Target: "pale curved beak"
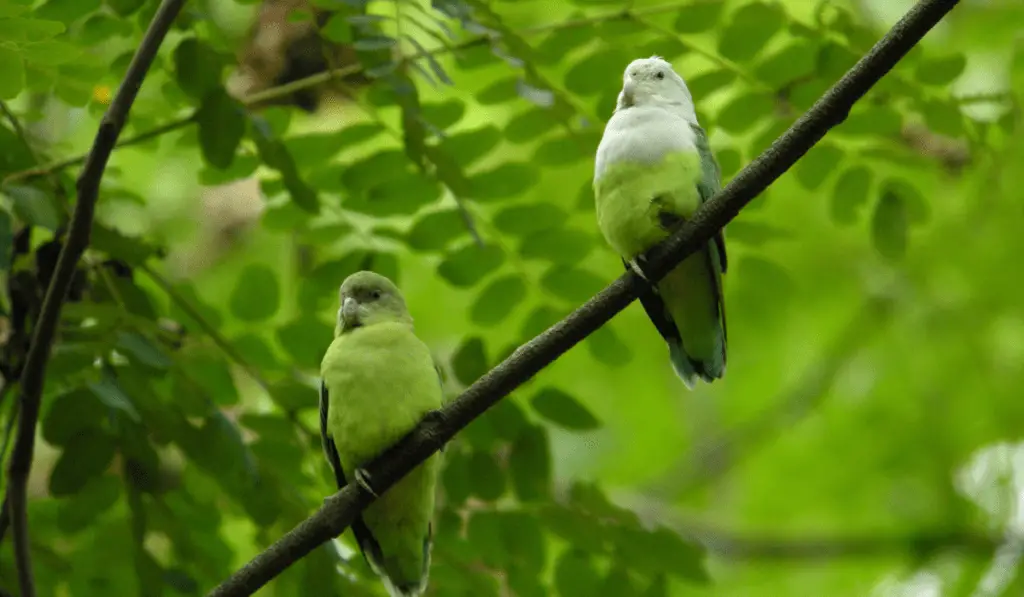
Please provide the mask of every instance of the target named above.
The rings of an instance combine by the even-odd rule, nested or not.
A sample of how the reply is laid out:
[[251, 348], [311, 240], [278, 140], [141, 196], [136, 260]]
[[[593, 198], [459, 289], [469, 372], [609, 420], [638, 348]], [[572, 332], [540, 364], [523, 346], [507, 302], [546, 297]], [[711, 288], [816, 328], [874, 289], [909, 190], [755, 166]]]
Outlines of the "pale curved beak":
[[636, 89], [636, 85], [631, 79], [627, 79], [622, 86], [621, 97], [624, 105], [631, 106], [634, 104], [634, 97]]
[[342, 301], [341, 314], [342, 320], [347, 327], [352, 327], [359, 324], [359, 304], [353, 297], [347, 297]]

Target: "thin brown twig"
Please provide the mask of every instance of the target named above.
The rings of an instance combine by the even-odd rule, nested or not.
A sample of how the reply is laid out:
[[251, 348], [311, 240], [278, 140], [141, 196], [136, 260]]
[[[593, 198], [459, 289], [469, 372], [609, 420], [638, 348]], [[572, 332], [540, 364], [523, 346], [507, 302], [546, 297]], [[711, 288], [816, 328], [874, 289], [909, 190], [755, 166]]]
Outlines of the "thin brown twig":
[[[668, 240], [650, 254], [645, 271], [649, 282], [657, 282], [671, 269], [710, 240], [750, 202], [792, 166], [832, 128], [844, 121], [853, 105], [904, 57], [942, 18], [958, 4], [958, 0], [921, 0], [850, 70], [758, 158], [741, 171], [727, 186], [676, 230]], [[429, 415], [396, 445], [374, 460], [367, 468], [376, 493], [380, 494], [433, 454], [473, 420], [600, 327], [634, 300], [646, 282], [632, 271], [628, 271], [578, 309], [517, 350], [443, 408]], [[323, 506], [215, 588], [209, 597], [240, 597], [254, 592], [318, 546], [343, 532], [374, 497], [357, 484], [349, 484], [325, 500]]]
[[58, 326], [63, 303], [78, 263], [88, 246], [101, 178], [143, 81], [163, 40], [186, 0], [163, 0], [130, 64], [124, 79], [101, 122], [92, 148], [85, 160], [85, 165], [77, 181], [77, 199], [66, 240], [59, 255], [56, 266], [45, 296], [27, 355], [20, 385], [21, 414], [9, 470], [9, 482], [7, 494], [13, 530], [15, 558], [21, 597], [34, 597], [36, 592], [32, 574], [27, 514], [27, 484], [34, 453], [36, 429], [47, 364]]

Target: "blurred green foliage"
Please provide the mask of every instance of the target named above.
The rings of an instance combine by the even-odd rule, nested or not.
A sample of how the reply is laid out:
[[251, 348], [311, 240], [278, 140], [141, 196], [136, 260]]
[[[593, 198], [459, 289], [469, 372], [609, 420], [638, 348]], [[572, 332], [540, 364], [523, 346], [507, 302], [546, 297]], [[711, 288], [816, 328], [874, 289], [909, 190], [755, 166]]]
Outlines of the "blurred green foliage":
[[[312, 9], [332, 11], [319, 30], [325, 39], [353, 46], [369, 81], [311, 115], [281, 106], [255, 112], [225, 89], [240, 40], [237, 23], [254, 15], [256, 0], [189, 2], [142, 87], [124, 137], [144, 137], [115, 153], [103, 182], [92, 247], [69, 298], [47, 378], [29, 512], [39, 595], [201, 595], [311, 512], [334, 490], [317, 437], [315, 376], [332, 331], [338, 285], [348, 273], [372, 268], [401, 284], [422, 336], [442, 366], [451, 396], [621, 273], [621, 264], [596, 232], [590, 186], [592, 157], [630, 59], [661, 54], [687, 79], [727, 182], [870, 48], [907, 2], [648, 0], [357, 2], [314, 0], [288, 18], [309, 21]], [[1024, 86], [1024, 46], [1010, 24], [1024, 18], [1018, 2], [965, 2], [853, 109], [848, 118], [727, 227], [730, 366], [725, 380], [688, 394], [671, 372], [664, 346], [638, 306], [633, 306], [461, 432], [445, 453], [430, 596], [634, 595], [799, 596], [917, 595], [912, 587], [942, 586], [942, 595], [1020, 595], [1019, 551], [1000, 555], [962, 538], [1020, 533], [1021, 451], [1015, 443], [1024, 425], [1024, 278], [1015, 265], [1024, 251], [1020, 93]], [[0, 96], [19, 123], [0, 117], [0, 269], [5, 284], [2, 417], [10, 422], [20, 362], [66, 226], [78, 163], [25, 174], [87, 149], [100, 117], [158, 3], [154, 0], [0, 0]], [[347, 535], [291, 567], [259, 595], [383, 595]], [[0, 546], [0, 587], [17, 595], [10, 540]], [[864, 543], [862, 550], [830, 550], [850, 536]]]

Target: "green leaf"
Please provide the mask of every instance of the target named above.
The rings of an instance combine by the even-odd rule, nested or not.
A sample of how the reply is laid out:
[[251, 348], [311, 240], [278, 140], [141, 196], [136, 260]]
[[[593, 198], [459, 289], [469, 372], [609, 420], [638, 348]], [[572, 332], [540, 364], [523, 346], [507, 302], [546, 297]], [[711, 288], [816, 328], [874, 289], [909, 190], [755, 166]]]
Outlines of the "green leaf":
[[549, 421], [566, 429], [576, 431], [590, 431], [601, 427], [600, 421], [581, 403], [565, 392], [552, 386], [541, 388], [531, 399], [531, 405], [538, 414]]
[[73, 436], [89, 428], [101, 426], [107, 410], [93, 393], [84, 388], [78, 388], [59, 395], [52, 400], [42, 420], [42, 436], [49, 444], [57, 446], [65, 446]]
[[196, 113], [200, 146], [205, 161], [213, 167], [225, 171], [231, 166], [246, 129], [245, 115], [243, 106], [228, 95], [223, 88], [216, 86], [208, 91]]
[[114, 506], [120, 496], [122, 483], [120, 479], [112, 475], [104, 475], [90, 481], [75, 495], [74, 499], [61, 500], [57, 514], [57, 524], [61, 531], [69, 535], [77, 533], [91, 526], [96, 526], [104, 514]]
[[[551, 447], [549, 443], [547, 430], [538, 425], [525, 425], [512, 443], [512, 449], [509, 453], [509, 475], [512, 480], [512, 488], [519, 502], [527, 503], [545, 500], [551, 495]], [[499, 403], [508, 402], [510, 398], [506, 398]]]
[[470, 337], [463, 342], [453, 355], [451, 363], [456, 379], [464, 386], [470, 385], [487, 372], [487, 359], [483, 340], [479, 337]]
[[140, 415], [129, 397], [125, 394], [116, 380], [110, 373], [105, 372], [99, 381], [89, 383], [88, 387], [92, 392], [103, 404], [109, 408], [123, 412], [136, 422], [141, 421]]
[[319, 198], [315, 190], [307, 185], [300, 176], [293, 158], [282, 143], [274, 137], [272, 130], [268, 122], [260, 117], [250, 115], [251, 123], [249, 130], [256, 145], [261, 158], [267, 166], [279, 172], [285, 187], [296, 206], [310, 213], [316, 214], [320, 212]]
[[485, 157], [498, 146], [502, 139], [501, 131], [495, 125], [486, 125], [479, 128], [463, 131], [449, 136], [439, 144], [440, 149], [445, 152], [463, 168], [468, 168], [477, 161]]
[[651, 531], [620, 526], [615, 532], [617, 553], [620, 562], [650, 574], [665, 573], [695, 584], [708, 584], [710, 579], [704, 565], [704, 551], [700, 546], [684, 542], [680, 536], [664, 528]]
[[799, 183], [807, 190], [817, 190], [837, 168], [844, 155], [843, 151], [833, 144], [826, 142], [822, 142], [813, 147], [799, 160], [794, 168], [794, 173]]
[[551, 116], [550, 111], [534, 107], [517, 114], [510, 119], [504, 128], [505, 137], [510, 142], [519, 144], [533, 141], [550, 132], [558, 124]]
[[904, 203], [910, 224], [917, 225], [927, 222], [930, 215], [930, 208], [924, 197], [913, 183], [905, 178], [891, 177], [884, 180], [881, 184], [881, 194], [897, 194]]
[[365, 194], [348, 197], [344, 204], [346, 209], [379, 217], [385, 217], [413, 213], [422, 207], [439, 199], [442, 192], [440, 184], [435, 180], [419, 173], [409, 172], [403, 173], [399, 172], [369, 189]]
[[[542, 571], [546, 562], [546, 547], [545, 534], [537, 517], [523, 512], [504, 512], [501, 520], [503, 540], [512, 568], [530, 575], [537, 575]], [[527, 574], [517, 574], [514, 576], [527, 576]]]
[[539, 178], [539, 171], [533, 166], [524, 162], [507, 162], [491, 169], [476, 173], [468, 178], [471, 189], [472, 198], [481, 201], [494, 201], [518, 197], [535, 185]]
[[220, 353], [211, 348], [201, 350], [193, 350], [182, 360], [181, 365], [189, 380], [200, 387], [212, 401], [219, 405], [226, 406], [239, 403], [239, 394], [228, 365]]
[[159, 370], [164, 370], [170, 367], [172, 363], [171, 359], [154, 343], [145, 336], [133, 331], [119, 330], [117, 334], [117, 347], [129, 356], [133, 362], [148, 367]]
[[477, 297], [470, 310], [470, 318], [475, 324], [485, 326], [492, 326], [506, 319], [512, 312], [526, 297], [526, 285], [518, 274], [510, 274], [491, 281]]
[[497, 568], [502, 568], [508, 555], [503, 544], [501, 513], [483, 510], [477, 510], [469, 520], [466, 530], [467, 539], [473, 547], [475, 555], [485, 564]]
[[779, 88], [789, 82], [804, 78], [815, 73], [817, 66], [818, 53], [816, 44], [808, 40], [798, 39], [766, 57], [755, 67], [754, 72], [757, 77], [774, 88]]
[[548, 139], [538, 145], [532, 159], [534, 163], [544, 164], [549, 167], [568, 166], [583, 160], [593, 159], [594, 146], [585, 145], [574, 132], [568, 136], [560, 136]]
[[575, 597], [585, 595], [598, 595], [601, 580], [589, 555], [581, 549], [573, 547], [565, 551], [558, 560], [555, 568], [554, 579], [555, 586], [562, 597]]
[[578, 263], [586, 257], [595, 246], [593, 235], [576, 228], [548, 228], [532, 234], [526, 237], [521, 241], [519, 252], [522, 257], [527, 260], [539, 260], [568, 265]]
[[906, 252], [909, 222], [906, 204], [898, 193], [883, 191], [875, 209], [871, 229], [871, 234], [874, 247], [882, 257], [889, 261], [896, 262], [902, 260]]
[[322, 322], [318, 319], [311, 315], [304, 315], [282, 326], [276, 330], [276, 336], [279, 344], [292, 359], [295, 365], [315, 370], [319, 370], [321, 360], [323, 355], [333, 338], [333, 326]]
[[280, 306], [280, 289], [275, 271], [268, 266], [260, 264], [253, 264], [245, 267], [240, 274], [229, 299], [231, 312], [239, 320], [250, 323], [254, 323], [264, 321], [276, 314]]
[[595, 359], [601, 363], [615, 367], [620, 367], [629, 363], [633, 357], [632, 351], [629, 347], [607, 323], [586, 338], [586, 343], [590, 353]]
[[465, 245], [448, 253], [437, 269], [439, 275], [455, 287], [466, 288], [473, 286], [488, 274], [500, 267], [505, 260], [505, 255], [497, 245], [486, 245], [482, 247], [474, 243]]
[[473, 494], [485, 501], [496, 501], [504, 494], [506, 486], [504, 473], [492, 454], [481, 451], [474, 451], [469, 458], [467, 465], [467, 470], [472, 481]]
[[444, 457], [444, 467], [441, 478], [445, 493], [446, 500], [453, 505], [462, 504], [471, 496], [473, 488], [473, 482], [470, 477], [468, 469], [468, 457], [460, 450], [449, 450]]
[[327, 40], [340, 44], [350, 44], [353, 40], [353, 33], [352, 28], [348, 20], [348, 15], [343, 11], [339, 11], [330, 16], [328, 20], [320, 30], [320, 34]]
[[452, 127], [460, 122], [466, 112], [466, 106], [464, 102], [455, 99], [442, 102], [425, 102], [420, 105], [420, 116], [425, 122], [429, 123], [431, 128], [443, 131]]
[[856, 221], [860, 210], [867, 204], [872, 181], [871, 171], [866, 166], [855, 166], [844, 171], [837, 181], [832, 196], [830, 215], [835, 223], [848, 226]]
[[96, 428], [87, 428], [80, 431], [70, 438], [51, 472], [49, 480], [49, 493], [55, 497], [65, 497], [79, 492], [91, 481], [104, 473], [113, 460], [116, 448], [113, 438]]
[[386, 149], [370, 155], [348, 165], [342, 176], [342, 183], [352, 191], [368, 191], [375, 186], [393, 179], [397, 176], [412, 172], [408, 158], [400, 149]]
[[687, 81], [687, 85], [693, 97], [703, 99], [716, 91], [723, 89], [730, 85], [737, 79], [737, 75], [735, 71], [726, 69], [714, 70], [702, 73]]
[[42, 19], [50, 19], [70, 23], [86, 15], [98, 11], [101, 5], [101, 0], [48, 0], [43, 5], [36, 9], [34, 15]]
[[725, 3], [717, 1], [696, 1], [679, 7], [673, 29], [676, 34], [691, 34], [712, 30], [718, 22]]
[[638, 591], [634, 586], [630, 578], [628, 569], [616, 563], [604, 578], [598, 593], [602, 595], [615, 595], [625, 597], [630, 597], [638, 595]]
[[567, 72], [564, 79], [565, 87], [574, 94], [582, 96], [591, 96], [596, 95], [606, 90], [610, 73], [621, 73], [630, 62], [633, 57], [620, 46], [600, 45], [596, 51], [578, 60], [573, 60], [573, 65]]
[[774, 99], [768, 94], [757, 92], [751, 92], [735, 97], [720, 110], [717, 119], [717, 125], [729, 133], [738, 134], [747, 132], [763, 119], [770, 118], [775, 108]]
[[849, 135], [884, 136], [897, 134], [902, 126], [902, 116], [894, 107], [886, 105], [869, 105], [859, 101], [844, 122], [834, 130], [838, 133]]
[[930, 130], [940, 134], [955, 138], [963, 136], [965, 132], [964, 116], [959, 107], [954, 103], [939, 101], [924, 101], [920, 107], [926, 124]]
[[718, 50], [722, 57], [737, 62], [745, 62], [754, 58], [784, 25], [785, 16], [779, 6], [760, 2], [754, 2], [743, 6], [733, 13], [731, 20], [719, 37]]
[[405, 236], [405, 240], [413, 250], [425, 252], [436, 252], [445, 250], [450, 244], [468, 233], [466, 223], [458, 209], [454, 208], [449, 208], [427, 213], [418, 218]]
[[13, 200], [13, 212], [19, 219], [27, 224], [55, 231], [60, 224], [60, 220], [57, 209], [51, 196], [35, 187], [7, 185], [3, 187], [3, 192]]
[[506, 207], [496, 213], [492, 222], [499, 231], [505, 234], [516, 236], [525, 236], [561, 225], [569, 217], [562, 209], [550, 203], [530, 203], [528, 204], [517, 204]]
[[518, 97], [516, 86], [518, 79], [515, 77], [508, 78], [499, 80], [477, 93], [475, 98], [482, 106], [487, 106], [505, 103]]
[[122, 17], [127, 17], [137, 12], [146, 2], [146, 0], [105, 0], [106, 5], [110, 7], [115, 13]]
[[224, 64], [220, 55], [211, 47], [195, 37], [187, 37], [178, 44], [174, 50], [173, 57], [179, 87], [194, 100], [201, 100], [221, 85], [221, 74]]
[[133, 266], [140, 266], [158, 251], [141, 237], [129, 236], [117, 229], [109, 227], [98, 221], [93, 221], [89, 248], [102, 251], [111, 257], [116, 258]]
[[568, 302], [577, 302], [582, 303], [604, 288], [605, 284], [603, 280], [589, 271], [566, 265], [555, 264], [546, 271], [541, 280], [541, 286], [553, 295]]
[[956, 80], [965, 70], [967, 61], [963, 54], [954, 54], [945, 56], [924, 59], [919, 62], [915, 74], [917, 79], [924, 84], [940, 86], [949, 84]]
[[561, 319], [565, 313], [561, 310], [548, 305], [540, 305], [533, 310], [524, 322], [521, 333], [523, 337], [527, 339], [532, 338], [542, 333]]
[[513, 399], [507, 398], [500, 401], [485, 412], [483, 417], [489, 419], [495, 432], [496, 436], [507, 441], [516, 441], [527, 424], [526, 415]]

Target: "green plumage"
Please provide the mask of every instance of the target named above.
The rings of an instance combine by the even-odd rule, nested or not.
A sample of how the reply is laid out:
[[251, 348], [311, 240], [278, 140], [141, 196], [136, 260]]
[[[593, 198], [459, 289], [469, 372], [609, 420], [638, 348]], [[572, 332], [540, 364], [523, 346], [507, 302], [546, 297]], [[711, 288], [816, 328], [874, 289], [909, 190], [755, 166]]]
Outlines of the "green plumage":
[[[398, 291], [388, 279], [365, 271], [348, 277], [341, 290], [343, 304], [336, 336], [322, 360], [321, 420], [325, 451], [340, 485], [413, 428], [428, 413], [441, 407], [443, 396], [429, 348], [414, 334], [412, 320]], [[362, 513], [361, 520], [352, 526], [358, 542], [371, 567], [381, 576], [393, 597], [420, 595], [425, 588], [430, 562], [431, 528], [439, 457], [435, 454], [380, 496]]]
[[[664, 60], [656, 57], [634, 61], [627, 67], [616, 110], [605, 129], [595, 160], [594, 188], [598, 225], [609, 244], [619, 253], [626, 265], [643, 270], [643, 257], [693, 214], [720, 189], [719, 171], [703, 130], [697, 123], [690, 95], [683, 81]], [[727, 267], [724, 239], [719, 233], [707, 245], [688, 257], [656, 283], [642, 290], [639, 301], [668, 345], [673, 369], [690, 389], [699, 378], [709, 382], [725, 375], [727, 334], [721, 278]]]

